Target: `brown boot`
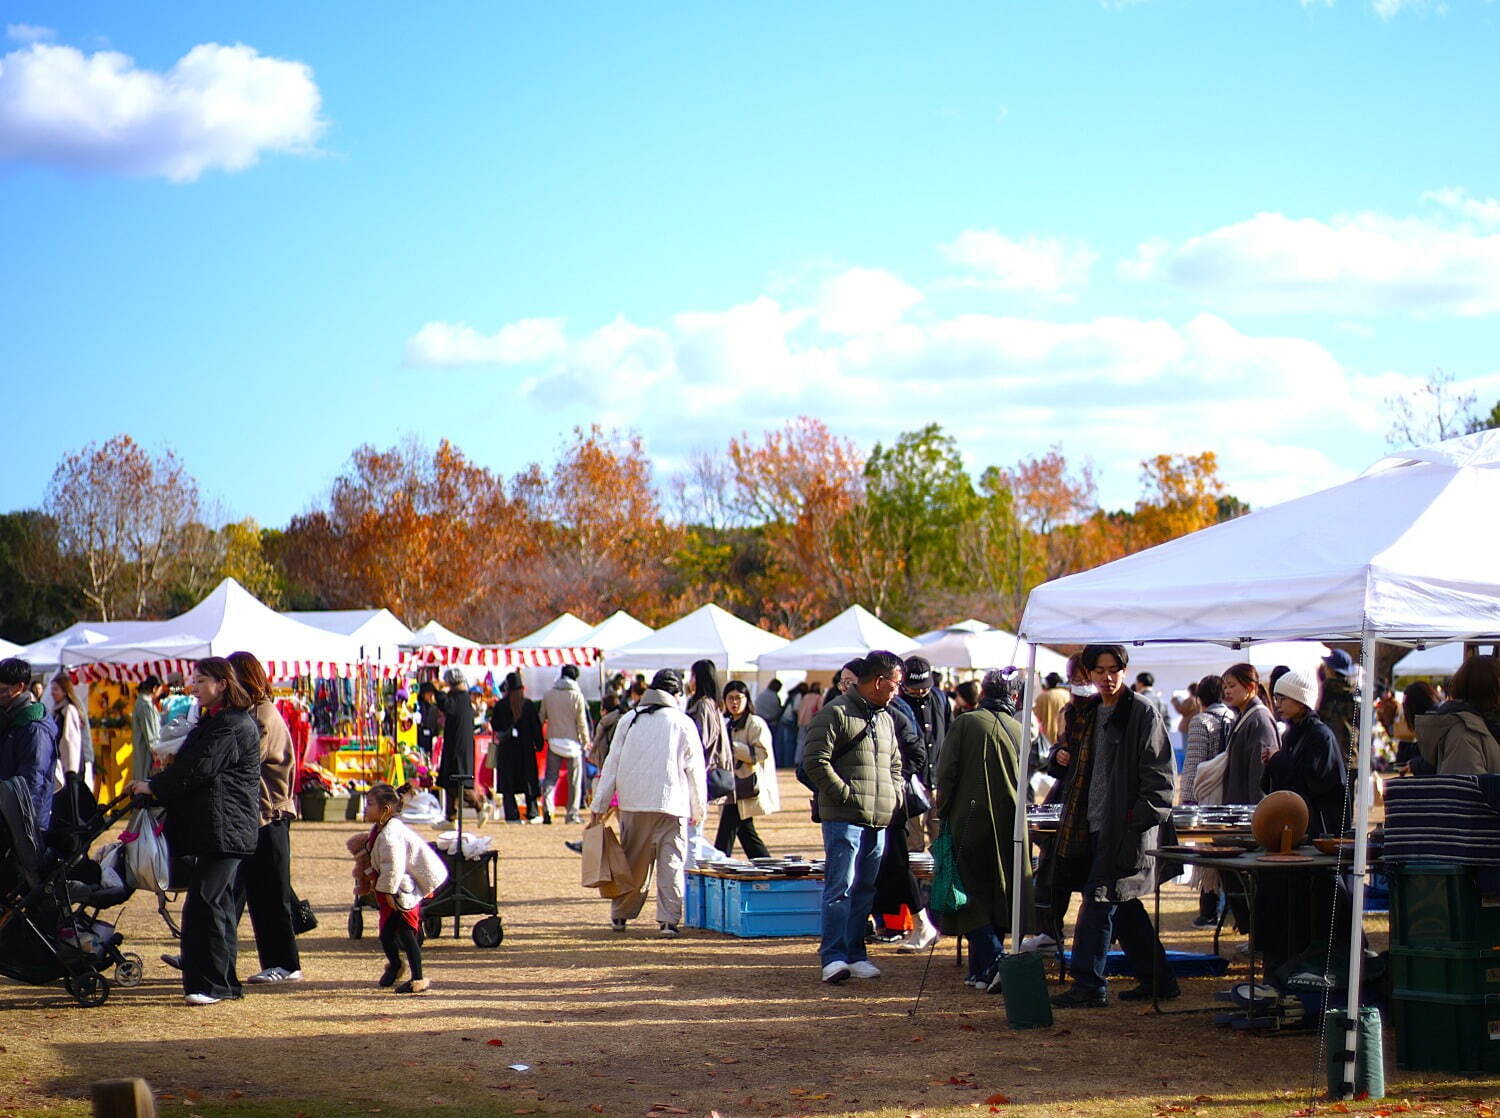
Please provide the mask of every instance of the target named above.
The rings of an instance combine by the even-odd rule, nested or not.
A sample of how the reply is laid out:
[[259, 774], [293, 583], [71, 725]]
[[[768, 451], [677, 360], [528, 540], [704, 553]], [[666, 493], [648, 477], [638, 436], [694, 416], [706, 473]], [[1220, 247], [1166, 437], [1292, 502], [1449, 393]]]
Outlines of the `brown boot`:
[[398, 994], [421, 994], [427, 992], [431, 986], [430, 980], [424, 978], [405, 981], [396, 987], [394, 992]]

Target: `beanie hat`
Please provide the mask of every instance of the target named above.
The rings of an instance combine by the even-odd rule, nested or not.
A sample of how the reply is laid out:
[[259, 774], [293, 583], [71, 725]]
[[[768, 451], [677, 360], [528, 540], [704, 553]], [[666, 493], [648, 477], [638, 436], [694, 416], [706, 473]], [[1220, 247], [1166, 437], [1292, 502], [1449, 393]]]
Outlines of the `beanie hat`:
[[456, 686], [463, 687], [467, 681], [464, 674], [459, 668], [453, 667], [446, 670], [443, 674], [443, 679], [445, 683], [451, 686]]
[[1315, 683], [1309, 680], [1303, 672], [1290, 671], [1283, 674], [1275, 684], [1275, 694], [1300, 703], [1309, 709], [1315, 711], [1318, 704], [1318, 689]]

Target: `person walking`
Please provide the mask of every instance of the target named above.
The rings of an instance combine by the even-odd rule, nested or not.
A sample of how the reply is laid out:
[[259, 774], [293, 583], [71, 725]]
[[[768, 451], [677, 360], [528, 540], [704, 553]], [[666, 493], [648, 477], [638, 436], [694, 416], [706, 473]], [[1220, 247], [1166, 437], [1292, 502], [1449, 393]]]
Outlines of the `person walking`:
[[590, 741], [587, 707], [577, 682], [579, 671], [575, 665], [564, 665], [556, 682], [542, 696], [540, 713], [546, 729], [548, 753], [546, 775], [543, 785], [544, 822], [550, 823], [555, 791], [560, 775], [566, 771], [568, 784], [568, 798], [565, 821], [569, 823], [579, 823], [585, 773], [582, 761], [585, 744]]
[[[719, 690], [717, 669], [711, 660], [703, 659], [693, 663], [687, 680], [688, 700], [686, 712], [700, 734], [704, 757], [706, 778], [705, 789], [708, 806], [734, 801], [734, 792], [731, 778], [728, 788], [712, 789], [707, 787], [707, 780], [716, 775], [731, 774], [734, 767], [734, 756], [721, 709], [718, 704]], [[690, 823], [688, 831], [688, 866], [695, 863], [702, 828]]]
[[185, 1002], [196, 1007], [243, 995], [237, 972], [237, 920], [235, 890], [242, 862], [256, 851], [260, 814], [260, 730], [250, 712], [252, 703], [227, 658], [210, 657], [197, 661], [192, 677], [201, 715], [171, 763], [148, 781], [133, 782], [130, 788], [135, 795], [149, 795], [166, 807], [167, 838], [175, 856], [193, 857], [181, 922], [181, 968]]
[[1098, 695], [1079, 703], [1084, 732], [1076, 755], [1072, 755], [1053, 855], [1070, 866], [1069, 876], [1080, 883], [1083, 900], [1075, 927], [1070, 989], [1051, 998], [1058, 1008], [1094, 1008], [1109, 1004], [1105, 968], [1111, 939], [1118, 939], [1139, 985], [1121, 995], [1122, 1000], [1170, 999], [1179, 995], [1178, 985], [1141, 898], [1154, 890], [1157, 871], [1155, 860], [1146, 853], [1157, 847], [1159, 826], [1169, 823], [1173, 792], [1173, 760], [1160, 708], [1124, 685], [1128, 654], [1122, 645], [1088, 645], [1078, 655]]
[[734, 841], [738, 838], [748, 858], [768, 858], [771, 854], [755, 828], [754, 817], [773, 813], [779, 809], [779, 794], [770, 738], [770, 730], [763, 718], [750, 710], [748, 687], [739, 680], [725, 684], [723, 695], [727, 731], [734, 757], [736, 786], [746, 786], [753, 781], [754, 792], [724, 802], [714, 845], [727, 856], [733, 856]]
[[901, 686], [903, 664], [893, 653], [881, 650], [853, 663], [854, 687], [823, 706], [808, 726], [801, 769], [818, 794], [816, 804], [824, 841], [825, 869], [821, 916], [822, 933], [819, 951], [822, 982], [836, 985], [851, 978], [874, 979], [882, 972], [866, 958], [865, 935], [884, 849], [885, 834], [904, 798], [902, 763], [889, 706]]
[[706, 777], [701, 739], [695, 725], [679, 707], [684, 687], [681, 674], [673, 669], [658, 670], [638, 705], [622, 718], [595, 788], [590, 810], [593, 816], [603, 815], [613, 798], [618, 800], [621, 841], [635, 888], [611, 899], [611, 929], [622, 934], [643, 909], [654, 871], [657, 892], [656, 915], [660, 935], [677, 937], [683, 917], [688, 824], [701, 825], [706, 807]]
[[516, 796], [524, 797], [527, 824], [543, 823], [538, 758], [547, 749], [542, 720], [537, 703], [526, 698], [524, 683], [519, 673], [513, 672], [506, 675], [501, 696], [490, 709], [492, 736], [489, 758], [502, 799], [504, 818], [507, 823], [522, 823]]
[[53, 717], [57, 725], [57, 743], [58, 757], [63, 773], [78, 773], [86, 787], [93, 788], [94, 755], [88, 720], [71, 682], [65, 673], [59, 671], [50, 682], [50, 695], [53, 706]]
[[474, 713], [464, 674], [459, 668], [449, 667], [442, 676], [448, 690], [436, 699], [442, 714], [442, 749], [438, 772], [438, 783], [443, 792], [447, 819], [451, 820], [456, 817], [461, 802], [470, 805], [477, 813], [477, 826], [482, 827], [489, 821], [489, 805], [474, 787]]
[[242, 862], [236, 889], [236, 914], [248, 908], [262, 970], [244, 980], [251, 985], [301, 981], [302, 975], [293, 922], [294, 897], [290, 874], [291, 858], [290, 830], [295, 813], [292, 791], [296, 757], [289, 729], [273, 701], [271, 685], [261, 662], [249, 652], [239, 651], [227, 657], [252, 703], [251, 712], [259, 731], [260, 774], [259, 829], [254, 853]]

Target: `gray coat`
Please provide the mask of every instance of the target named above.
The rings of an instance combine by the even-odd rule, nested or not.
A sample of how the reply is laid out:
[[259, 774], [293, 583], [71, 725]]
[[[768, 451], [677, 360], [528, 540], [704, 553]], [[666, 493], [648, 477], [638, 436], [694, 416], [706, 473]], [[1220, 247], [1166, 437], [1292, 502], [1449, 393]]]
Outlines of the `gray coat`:
[[[818, 790], [818, 815], [824, 822], [848, 822], [873, 827], [889, 826], [904, 797], [902, 762], [890, 711], [874, 708], [852, 690], [821, 708], [808, 725], [803, 762], [804, 771]], [[857, 738], [861, 739], [834, 764], [830, 762], [834, 751]], [[866, 727], [870, 731], [860, 738]]]
[[1151, 893], [1156, 883], [1156, 860], [1145, 853], [1158, 847], [1160, 826], [1169, 822], [1174, 787], [1172, 750], [1161, 715], [1153, 703], [1125, 689], [1107, 722], [1105, 732], [1113, 748], [1108, 751], [1112, 761], [1107, 770], [1095, 764], [1089, 782], [1108, 781], [1107, 815], [1098, 834], [1098, 842], [1088, 876], [1086, 895], [1100, 893], [1111, 903], [1133, 900]]
[[1231, 729], [1226, 751], [1229, 755], [1226, 765], [1222, 802], [1226, 804], [1257, 804], [1264, 795], [1261, 789], [1264, 764], [1261, 758], [1263, 749], [1274, 751], [1279, 747], [1279, 735], [1275, 721], [1267, 707], [1256, 697], [1239, 715]]

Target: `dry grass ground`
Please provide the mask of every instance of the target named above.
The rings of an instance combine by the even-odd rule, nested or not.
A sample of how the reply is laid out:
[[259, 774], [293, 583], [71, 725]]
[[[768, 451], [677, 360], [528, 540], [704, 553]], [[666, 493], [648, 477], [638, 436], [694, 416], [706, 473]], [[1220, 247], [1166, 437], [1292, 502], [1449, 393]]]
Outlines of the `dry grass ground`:
[[[315, 904], [322, 926], [301, 940], [306, 982], [255, 990], [243, 1001], [195, 1009], [182, 1005], [176, 975], [156, 959], [171, 944], [145, 897], [126, 907], [120, 929], [147, 960], [147, 981], [95, 1010], [76, 1009], [60, 989], [0, 984], [0, 1114], [81, 1114], [93, 1080], [139, 1074], [157, 1088], [166, 1114], [529, 1114], [946, 1115], [998, 1112], [1021, 1115], [1281, 1115], [1303, 1108], [1322, 1080], [1314, 1035], [1249, 1036], [1215, 1028], [1204, 1015], [1157, 1017], [1129, 1006], [1059, 1014], [1053, 1029], [1016, 1033], [1005, 1026], [1001, 1000], [963, 988], [949, 939], [936, 952], [919, 1016], [909, 1016], [926, 960], [873, 949], [885, 977], [832, 990], [818, 983], [815, 946], [809, 939], [741, 940], [701, 931], [663, 942], [648, 918], [622, 937], [609, 932], [607, 903], [577, 887], [578, 858], [562, 846], [579, 828], [492, 825], [500, 850], [505, 944], [489, 951], [446, 935], [425, 948], [433, 993], [404, 999], [374, 988], [381, 964], [372, 926], [359, 942], [345, 936], [350, 877], [344, 842], [354, 823], [300, 824], [294, 835], [297, 886]], [[1392, 1071], [1391, 1090], [1417, 1114], [1483, 1114], [1471, 1099], [1500, 1094], [1495, 1083], [1439, 1081]], [[803, 810], [787, 810], [761, 828], [774, 852], [815, 853], [819, 841]], [[1203, 947], [1207, 937], [1189, 928], [1190, 896], [1174, 887], [1166, 895], [1168, 946]], [[1224, 980], [1198, 979], [1172, 1009], [1208, 1007]], [[804, 799], [789, 781], [785, 801], [800, 807]]]

